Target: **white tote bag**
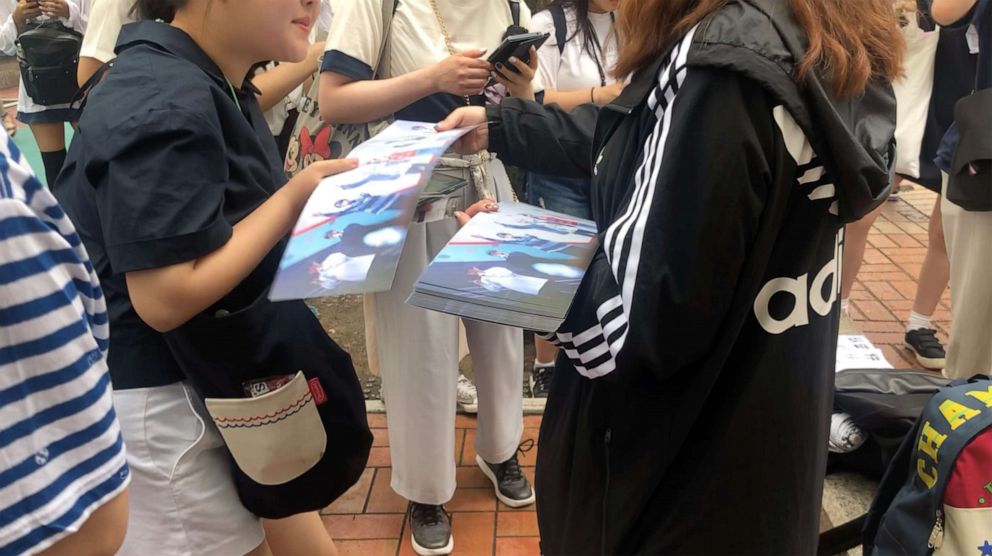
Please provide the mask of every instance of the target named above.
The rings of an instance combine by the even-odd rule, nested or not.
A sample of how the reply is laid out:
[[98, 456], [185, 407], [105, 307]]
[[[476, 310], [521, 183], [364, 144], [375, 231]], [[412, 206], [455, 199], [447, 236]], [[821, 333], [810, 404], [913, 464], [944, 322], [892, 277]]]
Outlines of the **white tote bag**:
[[909, 17], [909, 23], [902, 30], [907, 46], [904, 62], [905, 76], [893, 82], [893, 87], [897, 104], [897, 124], [895, 133], [897, 145], [896, 162], [896, 173], [910, 177], [919, 177], [921, 146], [926, 124], [933, 84], [935, 57], [939, 35], [939, 31], [926, 32], [920, 29], [915, 17]]

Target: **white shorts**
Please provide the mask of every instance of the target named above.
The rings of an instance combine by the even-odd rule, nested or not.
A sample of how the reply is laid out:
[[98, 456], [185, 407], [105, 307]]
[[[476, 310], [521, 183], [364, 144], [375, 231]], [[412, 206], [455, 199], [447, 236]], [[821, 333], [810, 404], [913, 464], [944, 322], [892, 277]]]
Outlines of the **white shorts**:
[[194, 394], [180, 382], [169, 386], [115, 391], [114, 401], [126, 448], [131, 473], [129, 523], [125, 541], [118, 554], [141, 556], [183, 556], [187, 555], [240, 556], [254, 549], [265, 540], [260, 520], [243, 507], [237, 495], [230, 468], [229, 458], [219, 433]]

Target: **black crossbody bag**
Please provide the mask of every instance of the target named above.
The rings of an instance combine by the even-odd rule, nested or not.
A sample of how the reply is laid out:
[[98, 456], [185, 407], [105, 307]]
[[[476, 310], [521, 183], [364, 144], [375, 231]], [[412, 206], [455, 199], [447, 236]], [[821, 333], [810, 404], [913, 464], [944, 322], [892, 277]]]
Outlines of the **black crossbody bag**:
[[203, 313], [165, 336], [170, 350], [205, 405], [232, 455], [232, 471], [242, 504], [257, 516], [275, 519], [325, 508], [358, 481], [366, 465], [373, 437], [367, 423], [363, 393], [349, 355], [333, 341], [303, 301], [271, 302], [266, 290], [248, 306], [229, 313], [215, 314]]

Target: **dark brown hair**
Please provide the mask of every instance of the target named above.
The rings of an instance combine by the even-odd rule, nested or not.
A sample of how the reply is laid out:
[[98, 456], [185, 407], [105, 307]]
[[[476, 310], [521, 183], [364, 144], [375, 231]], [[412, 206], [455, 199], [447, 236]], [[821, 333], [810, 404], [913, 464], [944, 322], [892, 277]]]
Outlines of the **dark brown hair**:
[[[829, 82], [833, 93], [839, 97], [850, 97], [862, 93], [870, 80], [877, 79], [891, 80], [899, 76], [905, 44], [890, 0], [780, 0], [789, 6], [797, 22], [807, 35], [809, 48], [797, 68], [797, 78], [801, 81], [815, 72]], [[625, 78], [656, 59], [675, 40], [707, 16], [729, 4], [731, 0], [624, 0], [620, 3], [618, 27], [622, 45], [620, 56], [614, 72], [618, 78]]]
[[176, 11], [187, 4], [189, 0], [137, 0], [132, 8], [131, 13], [140, 19], [149, 20], [155, 20], [160, 19], [170, 23], [175, 16]]

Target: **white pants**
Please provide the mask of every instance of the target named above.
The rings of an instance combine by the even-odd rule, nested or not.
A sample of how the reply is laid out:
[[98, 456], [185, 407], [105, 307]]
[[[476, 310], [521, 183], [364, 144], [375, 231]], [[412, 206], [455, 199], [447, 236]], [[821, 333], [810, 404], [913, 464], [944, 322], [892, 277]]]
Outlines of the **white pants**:
[[[453, 218], [440, 221], [411, 225], [391, 291], [372, 295], [377, 347], [387, 409], [392, 465], [392, 488], [404, 498], [423, 504], [444, 504], [453, 497], [456, 485], [456, 465], [453, 457], [459, 353], [458, 317], [410, 306], [405, 303], [415, 282], [432, 259], [458, 230]], [[498, 463], [509, 459], [518, 448], [523, 428], [522, 413], [523, 338], [522, 330], [465, 319], [464, 324], [478, 391], [478, 427], [475, 443], [476, 452], [488, 462]]]
[[945, 240], [950, 262], [951, 313], [952, 318], [945, 373], [948, 378], [968, 378], [975, 374], [992, 374], [992, 247], [992, 212], [978, 212], [966, 211], [946, 199], [947, 175], [943, 174], [943, 188], [941, 203]]
[[129, 492], [129, 518], [127, 534], [117, 556], [196, 556], [201, 555], [240, 556], [254, 549], [265, 540], [260, 520], [241, 505], [234, 483], [227, 452], [219, 433], [198, 400], [181, 382], [161, 387], [120, 390], [114, 392], [114, 402], [127, 452], [127, 460], [132, 476]]

